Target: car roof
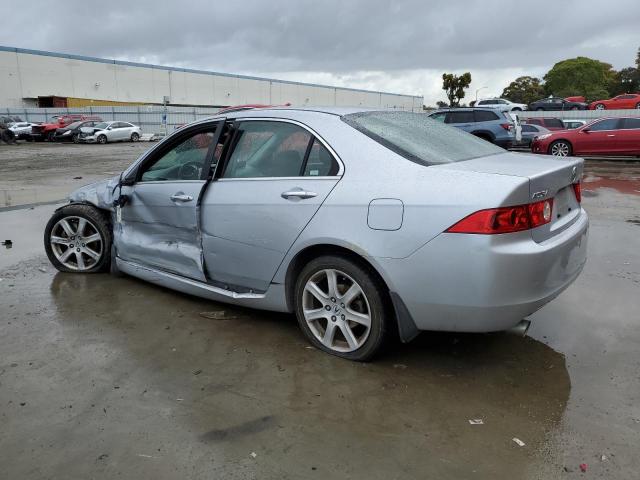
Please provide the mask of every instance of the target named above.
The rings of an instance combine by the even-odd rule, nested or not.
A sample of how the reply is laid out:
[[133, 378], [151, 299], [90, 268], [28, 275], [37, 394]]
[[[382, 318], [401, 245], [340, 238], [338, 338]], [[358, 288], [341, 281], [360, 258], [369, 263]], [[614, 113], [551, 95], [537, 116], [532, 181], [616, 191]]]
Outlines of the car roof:
[[412, 113], [406, 110], [376, 108], [354, 107], [271, 107], [263, 108], [249, 109], [231, 112], [223, 112], [219, 115], [215, 115], [211, 117], [212, 119], [224, 117], [230, 119], [238, 118], [269, 117], [293, 118], [304, 115], [313, 114], [329, 115], [341, 117], [350, 114], [368, 112], [403, 112]]

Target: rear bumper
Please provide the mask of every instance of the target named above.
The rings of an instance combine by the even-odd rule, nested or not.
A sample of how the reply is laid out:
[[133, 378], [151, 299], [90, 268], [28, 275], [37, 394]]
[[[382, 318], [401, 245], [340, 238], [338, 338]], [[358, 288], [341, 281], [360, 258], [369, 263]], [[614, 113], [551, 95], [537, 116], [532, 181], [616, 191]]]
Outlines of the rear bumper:
[[581, 209], [581, 214], [573, 225], [547, 241], [536, 243], [532, 238], [530, 231], [500, 235], [441, 234], [406, 259], [376, 259], [391, 289], [401, 298], [417, 328], [421, 330], [434, 330], [476, 332], [499, 331], [509, 329], [556, 297], [578, 277], [585, 264], [588, 230], [588, 215]]

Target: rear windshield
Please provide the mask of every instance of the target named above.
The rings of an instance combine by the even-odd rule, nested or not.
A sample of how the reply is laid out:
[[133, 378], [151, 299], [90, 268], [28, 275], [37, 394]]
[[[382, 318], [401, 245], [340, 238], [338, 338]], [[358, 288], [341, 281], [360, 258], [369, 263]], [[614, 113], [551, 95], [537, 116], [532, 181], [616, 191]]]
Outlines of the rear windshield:
[[383, 112], [363, 112], [342, 116], [343, 121], [398, 154], [414, 162], [425, 165], [451, 163], [494, 154], [503, 153], [503, 149], [459, 129], [431, 119], [426, 114], [420, 113], [385, 111]]

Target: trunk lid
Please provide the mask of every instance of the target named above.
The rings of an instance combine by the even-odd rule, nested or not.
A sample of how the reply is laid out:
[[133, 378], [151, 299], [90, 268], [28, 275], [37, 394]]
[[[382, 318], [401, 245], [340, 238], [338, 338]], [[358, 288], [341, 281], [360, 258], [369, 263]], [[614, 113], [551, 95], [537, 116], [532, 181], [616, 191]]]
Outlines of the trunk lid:
[[542, 242], [556, 235], [567, 228], [577, 220], [581, 213], [580, 204], [577, 200], [572, 184], [580, 181], [583, 172], [584, 160], [580, 158], [567, 157], [561, 158], [539, 155], [506, 152], [502, 154], [483, 157], [461, 162], [438, 165], [443, 168], [511, 176], [524, 177], [529, 179], [529, 203], [553, 198], [552, 218], [550, 223], [531, 230], [532, 237], [537, 242]]

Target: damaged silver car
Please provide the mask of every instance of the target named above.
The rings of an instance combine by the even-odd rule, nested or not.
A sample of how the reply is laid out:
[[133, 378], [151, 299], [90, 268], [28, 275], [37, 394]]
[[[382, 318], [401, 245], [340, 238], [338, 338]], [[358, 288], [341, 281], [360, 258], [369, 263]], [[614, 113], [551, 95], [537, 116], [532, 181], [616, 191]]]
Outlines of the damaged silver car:
[[354, 361], [371, 359], [394, 329], [405, 343], [422, 330], [481, 332], [506, 330], [529, 325], [524, 319], [554, 298], [577, 278], [585, 263], [588, 219], [579, 202], [583, 160], [515, 154], [417, 113], [352, 109], [314, 109], [273, 108], [235, 112], [190, 124], [160, 142], [117, 177], [79, 189], [70, 196], [70, 203], [56, 211], [45, 229], [45, 247], [50, 260], [60, 271], [84, 273], [118, 271], [187, 293], [226, 303], [296, 314], [301, 328], [311, 343], [322, 350]]

